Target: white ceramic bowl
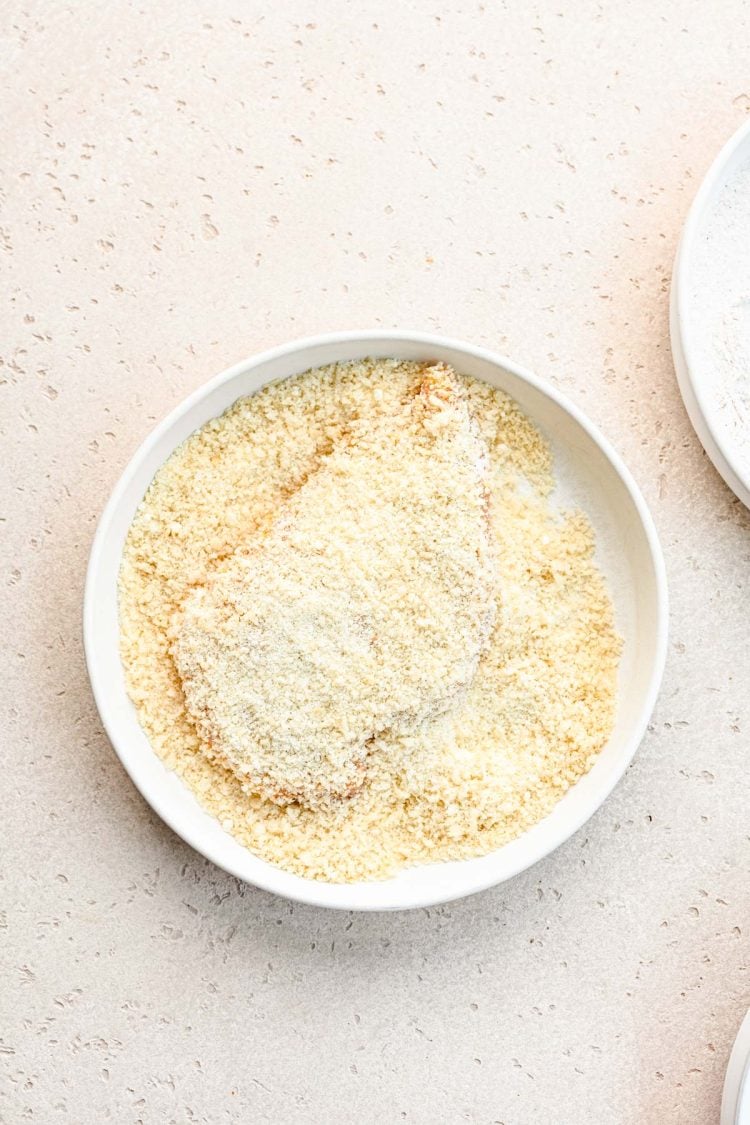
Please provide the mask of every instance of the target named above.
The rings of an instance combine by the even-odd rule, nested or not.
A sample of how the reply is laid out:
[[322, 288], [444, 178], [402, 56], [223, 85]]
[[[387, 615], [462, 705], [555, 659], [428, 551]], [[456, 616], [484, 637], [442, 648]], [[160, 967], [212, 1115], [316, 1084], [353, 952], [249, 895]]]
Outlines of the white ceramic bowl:
[[[225, 870], [250, 883], [295, 900], [330, 907], [361, 910], [396, 909], [430, 905], [467, 895], [512, 877], [555, 849], [583, 824], [603, 802], [632, 759], [652, 711], [663, 671], [667, 631], [667, 594], [663, 560], [651, 517], [631, 476], [617, 454], [573, 405], [516, 365], [480, 348], [422, 333], [371, 331], [324, 335], [277, 348], [240, 363], [198, 390], [166, 418], [144, 442], [121, 477], [101, 518], [92, 547], [85, 592], [84, 621], [85, 651], [94, 694], [105, 728], [126, 770], [152, 808], [191, 846]], [[566, 794], [549, 816], [517, 840], [482, 858], [411, 868], [384, 882], [338, 885], [304, 879], [266, 863], [241, 846], [198, 803], [176, 774], [169, 772], [151, 748], [126, 693], [118, 645], [117, 577], [124, 541], [134, 513], [156, 471], [186, 437], [240, 398], [267, 384], [317, 366], [366, 356], [445, 360], [464, 373], [489, 382], [512, 395], [552, 442], [561, 503], [579, 503], [590, 516], [597, 534], [597, 559], [609, 582], [624, 646], [619, 679], [619, 700], [615, 729], [592, 770]]]
[[680, 389], [691, 422], [710, 459], [725, 481], [743, 503], [750, 508], [750, 477], [743, 467], [730, 435], [721, 421], [716, 400], [708, 391], [716, 375], [701, 364], [695, 338], [695, 326], [690, 314], [690, 289], [694, 251], [706, 217], [712, 209], [728, 180], [740, 166], [750, 160], [750, 121], [735, 133], [721, 150], [708, 171], [690, 208], [680, 240], [673, 269], [670, 297], [670, 336], [674, 363]]

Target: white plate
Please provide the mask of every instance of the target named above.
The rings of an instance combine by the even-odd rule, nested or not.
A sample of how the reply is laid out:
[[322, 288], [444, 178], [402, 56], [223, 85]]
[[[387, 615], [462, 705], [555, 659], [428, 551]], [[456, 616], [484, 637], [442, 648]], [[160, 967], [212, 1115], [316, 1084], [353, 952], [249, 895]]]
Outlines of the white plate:
[[750, 1125], [750, 1011], [745, 1016], [737, 1035], [727, 1067], [722, 1099], [720, 1125]]
[[692, 269], [694, 255], [707, 217], [716, 205], [727, 181], [742, 164], [750, 161], [750, 121], [738, 130], [721, 150], [707, 173], [691, 206], [680, 240], [673, 270], [670, 299], [670, 329], [672, 352], [680, 390], [691, 422], [709, 457], [725, 481], [743, 503], [750, 508], [750, 476], [742, 465], [730, 434], [722, 422], [715, 397], [709, 393], [714, 374], [707, 365], [701, 362], [694, 319], [690, 314]]
[[[85, 593], [84, 636], [87, 661], [94, 694], [105, 728], [124, 766], [147, 801], [181, 837], [213, 862], [245, 881], [295, 900], [342, 909], [377, 910], [433, 905], [475, 892], [512, 877], [555, 849], [593, 815], [625, 770], [642, 738], [656, 698], [665, 659], [667, 628], [667, 593], [663, 560], [651, 517], [629, 473], [616, 453], [574, 406], [513, 363], [480, 348], [422, 333], [370, 331], [333, 334], [292, 343], [244, 361], [200, 388], [151, 433], [127, 467], [101, 517], [92, 548]], [[592, 770], [571, 789], [546, 819], [500, 850], [478, 859], [414, 867], [386, 881], [340, 885], [304, 879], [268, 864], [245, 849], [200, 807], [193, 795], [153, 752], [126, 692], [118, 645], [117, 576], [125, 537], [137, 507], [156, 471], [184, 439], [235, 401], [267, 384], [313, 367], [368, 356], [445, 360], [460, 371], [498, 386], [512, 395], [552, 442], [561, 503], [578, 502], [591, 517], [597, 536], [599, 564], [607, 576], [615, 605], [618, 629], [624, 638], [615, 729]]]

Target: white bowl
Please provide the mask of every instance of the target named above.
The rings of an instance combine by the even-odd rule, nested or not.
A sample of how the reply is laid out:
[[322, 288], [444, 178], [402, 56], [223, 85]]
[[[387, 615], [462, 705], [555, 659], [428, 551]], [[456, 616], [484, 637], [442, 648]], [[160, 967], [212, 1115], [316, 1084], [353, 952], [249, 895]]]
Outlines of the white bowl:
[[706, 175], [690, 208], [679, 243], [673, 270], [670, 297], [670, 334], [674, 364], [682, 397], [692, 424], [704, 448], [720, 475], [743, 503], [750, 508], [750, 476], [742, 465], [736, 448], [720, 417], [716, 399], [709, 392], [715, 374], [700, 362], [696, 338], [696, 327], [690, 313], [691, 273], [694, 253], [705, 219], [713, 208], [728, 180], [740, 166], [750, 160], [750, 122], [746, 122], [730, 139], [721, 150]]
[[[199, 389], [163, 421], [140, 447], [116, 487], [101, 518], [91, 552], [84, 601], [84, 642], [92, 688], [104, 726], [126, 770], [149, 804], [188, 844], [225, 870], [250, 883], [295, 900], [334, 908], [376, 910], [427, 906], [464, 896], [509, 879], [552, 851], [576, 831], [603, 802], [632, 759], [653, 709], [664, 666], [667, 631], [667, 593], [663, 560], [652, 520], [638, 489], [618, 455], [575, 407], [520, 367], [485, 350], [424, 333], [369, 331], [318, 336], [277, 348], [240, 363]], [[240, 397], [255, 392], [265, 384], [322, 365], [366, 356], [442, 360], [509, 393], [545, 433], [553, 447], [561, 504], [579, 503], [592, 520], [597, 536], [597, 559], [609, 582], [619, 630], [624, 639], [615, 729], [591, 771], [566, 794], [549, 816], [513, 842], [482, 858], [410, 868], [385, 881], [340, 885], [305, 879], [268, 864], [244, 848], [204, 811], [178, 776], [167, 769], [151, 748], [127, 695], [118, 646], [117, 578], [124, 541], [134, 513], [156, 471], [185, 438]]]

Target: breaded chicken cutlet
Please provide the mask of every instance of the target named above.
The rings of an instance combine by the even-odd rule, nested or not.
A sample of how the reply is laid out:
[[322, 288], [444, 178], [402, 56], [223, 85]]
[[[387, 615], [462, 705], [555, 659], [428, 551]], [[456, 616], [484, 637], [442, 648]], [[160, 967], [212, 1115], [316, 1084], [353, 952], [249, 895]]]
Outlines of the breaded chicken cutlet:
[[458, 703], [471, 681], [494, 621], [496, 580], [490, 541], [486, 488], [487, 454], [453, 371], [444, 364], [426, 367], [412, 394], [396, 410], [367, 423], [354, 420], [346, 436], [281, 508], [268, 529], [252, 536], [192, 591], [172, 622], [171, 652], [183, 687], [186, 705], [208, 753], [230, 768], [249, 789], [282, 804], [295, 801], [315, 808], [350, 797], [363, 785], [371, 742], [386, 731], [405, 734]]

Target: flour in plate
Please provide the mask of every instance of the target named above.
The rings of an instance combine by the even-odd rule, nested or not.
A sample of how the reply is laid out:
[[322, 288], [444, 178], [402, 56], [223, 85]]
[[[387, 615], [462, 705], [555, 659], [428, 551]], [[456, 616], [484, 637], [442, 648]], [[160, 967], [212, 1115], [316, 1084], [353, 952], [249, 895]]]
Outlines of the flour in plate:
[[711, 419], [726, 443], [731, 443], [738, 471], [750, 477], [750, 161], [746, 161], [730, 176], [703, 222], [690, 263], [691, 281], [689, 293], [689, 329], [695, 370], [705, 374], [702, 386]]

